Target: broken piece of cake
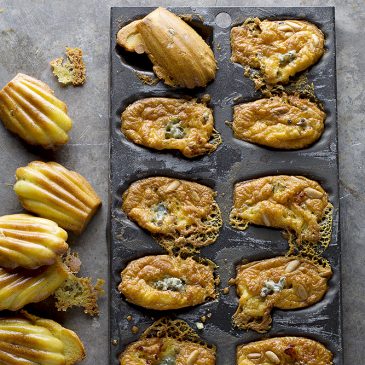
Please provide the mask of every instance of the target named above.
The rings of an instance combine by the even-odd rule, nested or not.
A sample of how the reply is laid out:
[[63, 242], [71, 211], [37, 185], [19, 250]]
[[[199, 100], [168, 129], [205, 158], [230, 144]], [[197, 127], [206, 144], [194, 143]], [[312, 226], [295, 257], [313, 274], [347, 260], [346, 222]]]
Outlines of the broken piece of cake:
[[167, 255], [160, 255], [158, 256], [147, 256], [130, 262], [121, 274], [122, 280], [118, 288], [128, 301], [143, 307], [156, 310], [167, 310], [176, 309], [198, 305], [209, 299], [215, 298], [216, 294], [215, 290], [214, 267], [213, 263], [202, 264], [189, 257], [185, 259], [178, 257]]
[[146, 16], [142, 19], [136, 20], [125, 26], [117, 33], [117, 44], [130, 52], [135, 52], [138, 54], [146, 53], [153, 64], [153, 69], [158, 78], [162, 79], [167, 85], [175, 87], [185, 87], [190, 89], [197, 87], [205, 87], [207, 83], [215, 78], [217, 66], [212, 50], [199, 34], [195, 30], [179, 17], [173, 13], [163, 8], [159, 7]]
[[214, 130], [214, 120], [212, 110], [206, 105], [195, 100], [190, 100], [170, 98], [155, 97], [138, 100], [127, 107], [122, 114], [122, 130], [126, 137], [135, 143], [159, 150], [172, 149], [179, 150], [185, 157], [192, 158], [201, 155], [213, 152], [219, 145], [221, 141], [220, 135]]
[[101, 200], [87, 180], [77, 172], [71, 171], [56, 162], [49, 162], [33, 161], [25, 167], [21, 167], [16, 170], [16, 177], [17, 181], [14, 186], [14, 191], [18, 196], [24, 208], [44, 218], [50, 219], [57, 223], [60, 227], [78, 234], [82, 232], [101, 204]]
[[303, 258], [286, 256], [247, 263], [239, 266], [237, 270], [237, 275], [234, 281], [239, 299], [239, 305], [233, 317], [233, 323], [238, 327], [244, 329], [251, 329], [261, 333], [269, 330], [272, 322], [271, 314], [272, 308], [277, 308], [285, 310], [304, 308], [320, 301], [328, 289], [328, 281], [332, 275], [332, 271], [330, 267], [323, 267], [319, 264]]
[[0, 118], [6, 128], [17, 135], [31, 145], [39, 145], [47, 149], [54, 149], [59, 146], [67, 143], [69, 139], [68, 132], [72, 127], [72, 121], [67, 114], [67, 108], [66, 104], [54, 96], [53, 90], [48, 87], [48, 85], [32, 77], [22, 74], [18, 74], [15, 78], [8, 83], [0, 92]]
[[66, 53], [67, 59], [65, 62], [63, 57], [61, 57], [51, 61], [50, 64], [53, 70], [53, 73], [57, 78], [60, 83], [64, 85], [68, 85], [79, 86], [84, 84], [86, 80], [86, 67], [83, 61], [83, 51], [79, 48], [74, 48], [66, 47]]
[[324, 53], [324, 35], [318, 27], [308, 21], [300, 20], [261, 20], [257, 18], [248, 18], [242, 25], [233, 27], [231, 31], [231, 35], [232, 61], [259, 70], [264, 80], [267, 84], [288, 83], [293, 76], [299, 72], [305, 70], [318, 61]]

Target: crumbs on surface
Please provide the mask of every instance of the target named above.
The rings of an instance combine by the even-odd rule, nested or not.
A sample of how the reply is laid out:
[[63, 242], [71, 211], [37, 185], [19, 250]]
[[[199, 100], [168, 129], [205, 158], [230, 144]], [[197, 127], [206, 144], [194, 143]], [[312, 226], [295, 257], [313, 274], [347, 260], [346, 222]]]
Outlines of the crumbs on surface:
[[79, 86], [84, 84], [86, 80], [86, 69], [85, 65], [83, 61], [83, 51], [79, 48], [72, 48], [66, 47], [66, 53], [67, 59], [64, 63], [64, 58], [62, 57], [52, 60], [50, 64], [53, 70], [53, 74], [57, 77], [59, 82], [64, 85], [70, 85]]
[[140, 72], [135, 72], [136, 75], [142, 83], [152, 86], [156, 85], [160, 80], [158, 78], [147, 75]]
[[133, 334], [137, 334], [139, 332], [139, 328], [136, 326], [132, 326], [131, 331]]

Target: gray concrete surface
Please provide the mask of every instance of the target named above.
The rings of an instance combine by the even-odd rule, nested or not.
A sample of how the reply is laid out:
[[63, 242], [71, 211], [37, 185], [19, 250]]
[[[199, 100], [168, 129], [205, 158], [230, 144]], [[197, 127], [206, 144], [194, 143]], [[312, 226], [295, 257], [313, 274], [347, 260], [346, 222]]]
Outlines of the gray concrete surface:
[[[21, 208], [12, 188], [16, 168], [36, 159], [53, 159], [79, 172], [88, 178], [102, 198], [104, 205], [81, 237], [71, 239], [72, 246], [79, 252], [83, 263], [83, 274], [107, 279], [107, 247], [105, 230], [107, 218], [108, 162], [108, 92], [109, 6], [138, 5], [190, 6], [188, 1], [143, 1], [53, 0], [0, 0], [0, 83], [1, 87], [18, 72], [23, 72], [45, 81], [56, 91], [56, 95], [67, 103], [74, 123], [69, 144], [53, 154], [37, 154], [19, 140], [0, 127], [0, 215], [19, 212]], [[341, 227], [343, 254], [343, 287], [345, 364], [362, 364], [365, 357], [365, 309], [365, 264], [365, 231], [363, 227], [365, 219], [365, 199], [364, 166], [365, 152], [363, 119], [365, 101], [363, 87], [365, 80], [365, 38], [362, 31], [365, 20], [365, 8], [363, 0], [348, 0], [324, 2], [319, 0], [298, 1], [268, 0], [243, 3], [239, 0], [202, 0], [198, 5], [215, 6], [245, 5], [256, 6], [306, 6], [335, 5], [337, 22], [338, 115], [340, 150], [340, 173], [342, 220]], [[101, 317], [90, 319], [77, 309], [61, 317], [65, 325], [77, 331], [86, 344], [88, 357], [83, 364], [107, 364], [107, 327], [108, 315], [106, 297], [101, 303]], [[52, 59], [61, 55], [65, 46], [78, 46], [84, 50], [88, 71], [88, 81], [83, 88], [61, 88], [52, 76], [48, 63]]]

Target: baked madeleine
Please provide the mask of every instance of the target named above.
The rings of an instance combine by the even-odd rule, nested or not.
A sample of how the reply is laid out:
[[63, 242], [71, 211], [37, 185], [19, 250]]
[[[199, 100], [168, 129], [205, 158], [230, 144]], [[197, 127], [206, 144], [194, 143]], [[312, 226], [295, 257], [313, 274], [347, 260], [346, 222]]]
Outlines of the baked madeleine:
[[332, 365], [333, 354], [323, 345], [316, 341], [302, 337], [278, 337], [249, 343], [245, 345], [238, 346], [237, 351], [237, 365], [269, 365], [273, 364], [288, 365], [302, 364], [309, 365]]
[[257, 100], [253, 102], [241, 104], [234, 107], [233, 128], [234, 136], [239, 139], [257, 144], [274, 148], [287, 149], [299, 149], [309, 146], [319, 138], [323, 132], [325, 117], [325, 113], [314, 103], [307, 99], [303, 99], [293, 95], [283, 95]]
[[212, 110], [202, 103], [191, 100], [155, 97], [139, 100], [129, 105], [122, 114], [122, 130], [126, 137], [135, 143], [158, 150], [171, 149], [179, 150], [183, 155], [189, 158], [212, 152], [217, 148], [221, 141], [219, 135], [214, 129], [214, 120]]
[[54, 293], [57, 288], [67, 279], [69, 272], [66, 266], [59, 260], [49, 266], [43, 266], [37, 269], [28, 269], [18, 268], [13, 270], [2, 268], [0, 266], [0, 310], [8, 310], [15, 311], [20, 309], [30, 303], [37, 303], [47, 298]]
[[259, 69], [266, 83], [271, 84], [284, 83], [288, 83], [291, 77], [297, 73], [307, 69], [318, 61], [324, 52], [324, 35], [315, 25], [306, 21], [298, 20], [285, 20], [275, 21], [265, 20], [261, 21], [257, 18], [249, 18], [240, 26], [232, 27], [231, 34], [232, 61], [252, 68]]
[[48, 87], [48, 85], [32, 77], [22, 74], [18, 74], [15, 78], [8, 83], [0, 92], [0, 118], [7, 129], [16, 134], [30, 144], [35, 145], [39, 145], [48, 149], [53, 149], [60, 145], [66, 144], [69, 138], [67, 133], [72, 127], [72, 122], [67, 113], [67, 108], [66, 104], [55, 97], [53, 90]]
[[38, 161], [33, 161], [25, 167], [18, 168], [16, 172], [16, 177], [17, 181], [14, 187], [14, 191], [18, 196], [24, 208], [42, 217], [52, 220], [64, 229], [72, 231], [76, 234], [80, 234], [84, 229], [100, 205], [101, 201], [88, 181], [78, 173], [68, 170], [60, 164], [53, 162], [46, 163]]
[[206, 186], [193, 182], [165, 177], [151, 177], [134, 182], [123, 194], [123, 203], [122, 208], [131, 220], [135, 221], [138, 225], [152, 233], [161, 245], [170, 251], [174, 249], [191, 246], [197, 248], [211, 244], [217, 239], [222, 222], [219, 208], [214, 198], [216, 194], [213, 190]]
[[135, 52], [139, 54], [146, 53], [153, 64], [153, 69], [158, 78], [162, 79], [167, 85], [175, 87], [184, 87], [188, 88], [205, 87], [207, 83], [215, 78], [217, 66], [212, 50], [197, 32], [179, 17], [164, 8], [159, 7], [146, 16], [142, 19], [134, 21], [122, 28], [117, 35], [117, 43], [128, 51]]
[[55, 321], [44, 319], [31, 315], [22, 310], [22, 316], [0, 318], [0, 363], [3, 365], [18, 365], [22, 364], [27, 365], [35, 364], [40, 365], [72, 365], [77, 363], [85, 357], [85, 351], [82, 343], [76, 333], [63, 327]]
[[252, 262], [239, 266], [237, 270], [237, 275], [234, 281], [239, 299], [239, 305], [237, 310], [233, 317], [233, 321], [235, 325], [243, 329], [250, 329], [260, 332], [265, 332], [270, 329], [270, 325], [272, 320], [270, 315], [272, 308], [277, 308], [287, 310], [307, 307], [321, 300], [329, 288], [327, 283], [332, 274], [330, 267], [325, 268], [318, 264], [303, 258], [295, 257], [277, 257], [275, 258]]
[[157, 256], [147, 256], [130, 262], [121, 274], [122, 280], [118, 288], [121, 293], [126, 297], [127, 301], [149, 309], [160, 310], [166, 310], [177, 309], [197, 305], [215, 297], [215, 281], [213, 273], [214, 268], [213, 264], [206, 264], [199, 263], [190, 257], [186, 259], [168, 255], [161, 255]]
[[281, 228], [295, 234], [298, 242], [305, 241], [311, 243], [315, 243], [321, 240], [321, 221], [327, 214], [331, 205], [328, 200], [327, 194], [317, 182], [301, 176], [294, 176], [278, 175], [276, 176], [269, 176], [237, 183], [234, 189], [234, 203], [230, 218], [230, 223], [236, 228], [241, 230], [246, 229], [248, 223], [270, 227]]
[[50, 265], [54, 263], [58, 256], [66, 252], [68, 248], [66, 241], [68, 236], [67, 233], [54, 222], [47, 219], [40, 218], [25, 214], [14, 214], [0, 217], [0, 266], [6, 268], [12, 269], [18, 267], [33, 269], [45, 265]]
[[171, 320], [166, 318], [162, 318], [154, 323], [144, 332], [139, 340], [130, 344], [120, 356], [120, 365], [170, 365], [174, 364], [189, 365], [215, 365], [216, 353], [215, 347], [209, 345], [202, 341], [196, 333], [183, 320]]

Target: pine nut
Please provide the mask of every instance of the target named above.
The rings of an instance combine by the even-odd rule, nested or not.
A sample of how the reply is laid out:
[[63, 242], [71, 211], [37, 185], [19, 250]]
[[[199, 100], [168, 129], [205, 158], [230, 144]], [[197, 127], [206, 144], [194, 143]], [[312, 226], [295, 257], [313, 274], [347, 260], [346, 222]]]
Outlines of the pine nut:
[[310, 187], [308, 187], [304, 189], [303, 190], [308, 197], [311, 198], [318, 199], [322, 197], [323, 197], [323, 193], [317, 190]]
[[258, 359], [262, 356], [261, 353], [251, 353], [247, 355], [247, 358], [252, 359]]
[[171, 192], [177, 189], [181, 184], [181, 182], [177, 180], [175, 180], [172, 182], [166, 187], [165, 192]]
[[299, 298], [303, 301], [307, 299], [308, 298], [308, 294], [305, 288], [300, 284], [298, 284], [295, 289], [295, 291]]
[[266, 351], [265, 354], [268, 359], [275, 364], [280, 364], [280, 360], [279, 358], [274, 352], [270, 351]]
[[301, 264], [299, 260], [292, 260], [294, 261], [290, 261], [287, 265], [285, 269], [285, 272], [288, 273], [295, 271], [300, 265]]
[[187, 360], [187, 365], [193, 365], [196, 361], [197, 360], [200, 353], [200, 351], [198, 350], [194, 350], [190, 355]]

